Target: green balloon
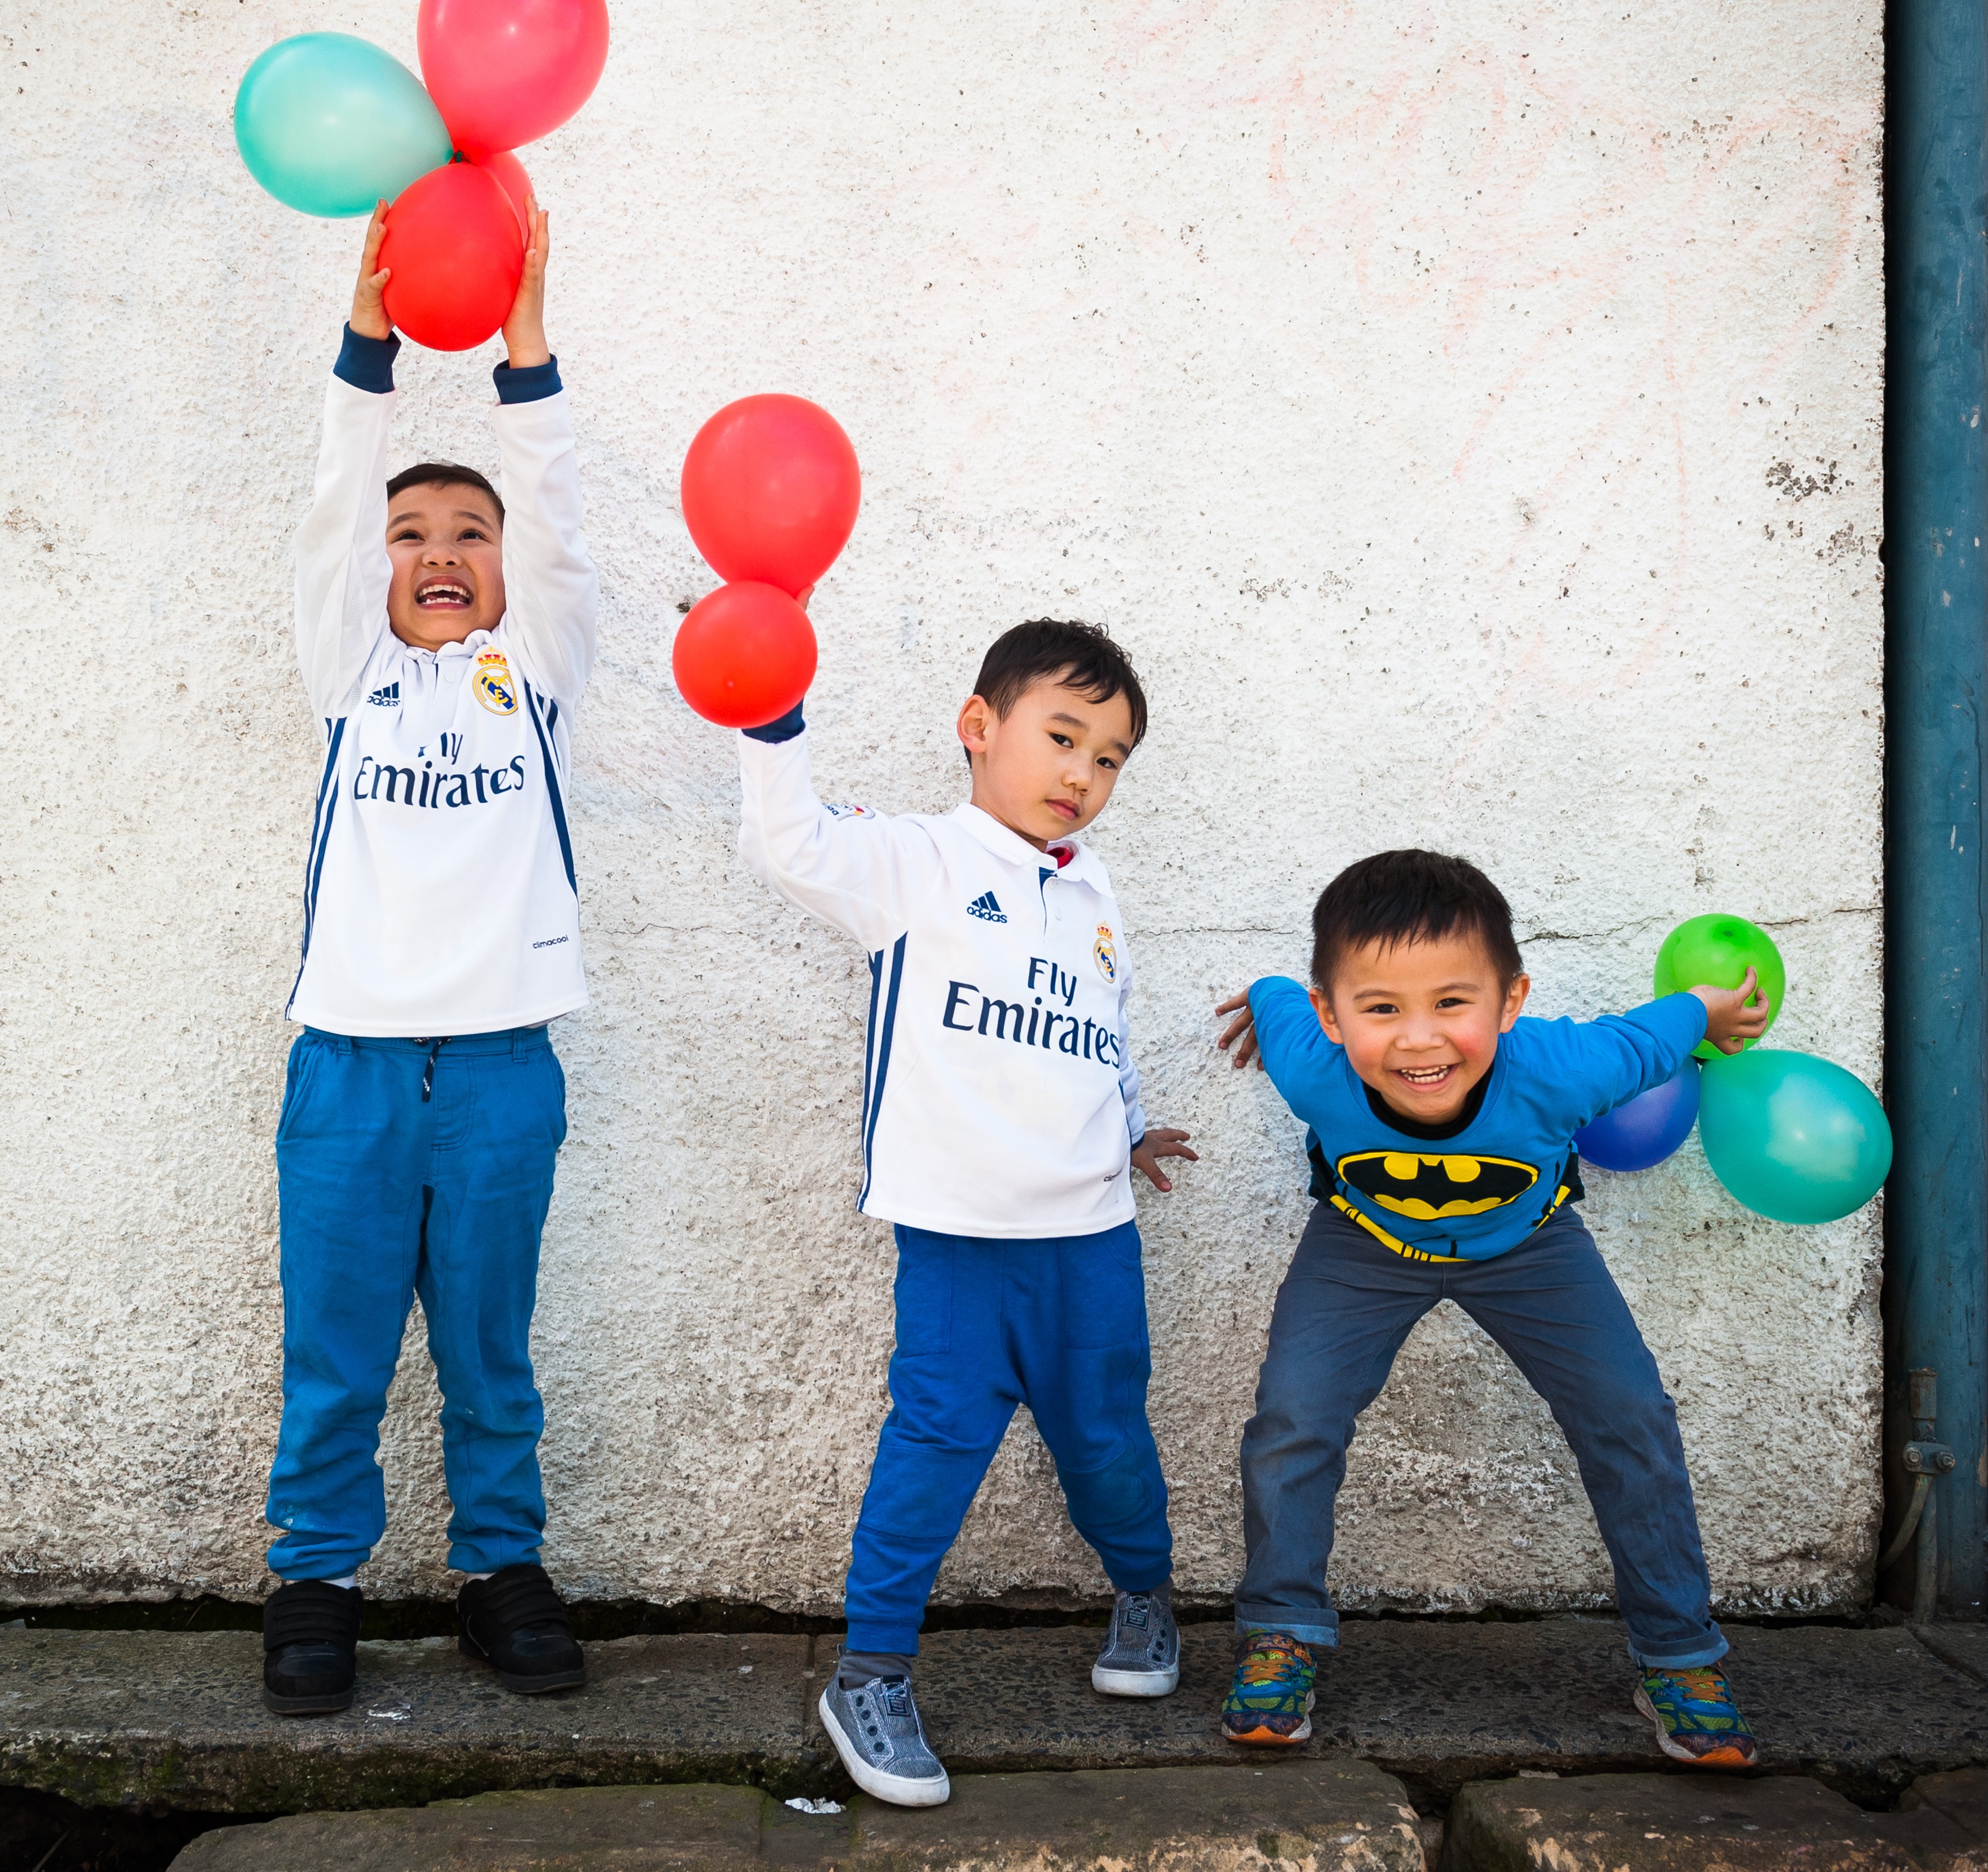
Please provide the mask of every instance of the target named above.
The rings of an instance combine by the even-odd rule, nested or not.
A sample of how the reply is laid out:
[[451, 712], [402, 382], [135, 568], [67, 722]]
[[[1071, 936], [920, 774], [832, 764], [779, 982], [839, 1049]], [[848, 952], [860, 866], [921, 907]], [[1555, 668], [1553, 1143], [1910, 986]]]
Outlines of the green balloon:
[[[1660, 947], [1654, 971], [1654, 989], [1658, 998], [1705, 985], [1732, 989], [1740, 986], [1748, 965], [1753, 967], [1769, 1002], [1768, 1028], [1779, 1016], [1785, 993], [1785, 968], [1777, 947], [1762, 929], [1744, 918], [1715, 912], [1693, 917], [1675, 928]], [[1708, 1040], [1695, 1049], [1696, 1056], [1707, 1061], [1727, 1057]], [[1758, 1042], [1750, 1040], [1744, 1044], [1750, 1049]]]
[[237, 145], [251, 174], [265, 189], [287, 205], [314, 216], [349, 217], [370, 215], [378, 200], [392, 201], [414, 180], [451, 160], [451, 140], [441, 115], [418, 79], [390, 55], [363, 39], [340, 33], [313, 32], [292, 37], [270, 47], [252, 63], [238, 90], [234, 116]]
[[1809, 1225], [1833, 1221], [1862, 1208], [1882, 1184], [1891, 1166], [1893, 1143], [1888, 1122], [1878, 1099], [1858, 1077], [1832, 1062], [1797, 1051], [1763, 1050], [1717, 1058], [1702, 1069], [1699, 1125], [1704, 1153], [1722, 1184], [1743, 1205], [1778, 1222]]

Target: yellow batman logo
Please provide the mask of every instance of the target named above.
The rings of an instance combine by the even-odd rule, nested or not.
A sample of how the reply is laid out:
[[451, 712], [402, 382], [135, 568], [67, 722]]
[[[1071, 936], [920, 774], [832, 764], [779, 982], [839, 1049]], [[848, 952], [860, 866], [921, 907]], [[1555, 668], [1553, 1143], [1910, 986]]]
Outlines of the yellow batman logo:
[[1339, 1159], [1336, 1169], [1341, 1181], [1385, 1209], [1417, 1221], [1428, 1222], [1480, 1214], [1509, 1205], [1525, 1194], [1539, 1180], [1537, 1167], [1511, 1160], [1472, 1155], [1442, 1155], [1396, 1151], [1369, 1151]]

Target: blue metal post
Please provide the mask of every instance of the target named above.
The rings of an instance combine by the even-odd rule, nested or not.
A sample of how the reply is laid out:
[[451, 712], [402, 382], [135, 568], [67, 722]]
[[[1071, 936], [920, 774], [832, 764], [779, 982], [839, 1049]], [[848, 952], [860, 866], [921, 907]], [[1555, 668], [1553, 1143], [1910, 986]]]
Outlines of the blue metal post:
[[1887, 1096], [1897, 1144], [1887, 1198], [1886, 1358], [1891, 1445], [1906, 1438], [1905, 1372], [1917, 1367], [1937, 1370], [1939, 1435], [1959, 1461], [1939, 1482], [1936, 1598], [1942, 1617], [1981, 1617], [1988, 1519], [1988, 872], [1983, 865], [1988, 691], [1988, 6], [1981, 0], [1897, 0], [1888, 10], [1887, 796]]

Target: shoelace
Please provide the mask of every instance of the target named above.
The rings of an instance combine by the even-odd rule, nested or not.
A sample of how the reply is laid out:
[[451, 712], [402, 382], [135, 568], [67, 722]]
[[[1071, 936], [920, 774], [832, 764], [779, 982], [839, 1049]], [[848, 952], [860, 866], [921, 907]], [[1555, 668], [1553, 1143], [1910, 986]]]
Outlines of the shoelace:
[[1722, 1673], [1708, 1668], [1689, 1670], [1653, 1672], [1661, 1682], [1675, 1688], [1685, 1700], [1697, 1702], [1730, 1702], [1731, 1691]]
[[1290, 1672], [1303, 1668], [1295, 1647], [1283, 1641], [1271, 1641], [1256, 1644], [1246, 1655], [1239, 1670], [1242, 1682], [1253, 1687], [1274, 1682]]

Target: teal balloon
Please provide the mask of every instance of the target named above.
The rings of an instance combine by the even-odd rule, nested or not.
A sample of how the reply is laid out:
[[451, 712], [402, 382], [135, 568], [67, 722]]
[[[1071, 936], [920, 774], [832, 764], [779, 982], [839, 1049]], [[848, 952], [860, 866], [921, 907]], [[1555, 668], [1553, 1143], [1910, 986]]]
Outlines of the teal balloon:
[[1799, 1052], [1757, 1049], [1709, 1061], [1702, 1069], [1699, 1127], [1704, 1153], [1722, 1184], [1743, 1206], [1778, 1222], [1810, 1225], [1834, 1221], [1861, 1208], [1881, 1187], [1892, 1164], [1892, 1141], [1888, 1121], [1876, 1097], [1856, 1076], [1831, 1062]]
[[419, 80], [390, 54], [362, 39], [339, 33], [313, 32], [292, 37], [270, 47], [251, 66], [238, 91], [235, 109], [235, 139], [245, 163], [259, 184], [286, 205], [315, 216], [348, 217], [369, 215], [380, 199], [391, 201], [415, 179], [451, 160], [451, 141], [442, 118]]

